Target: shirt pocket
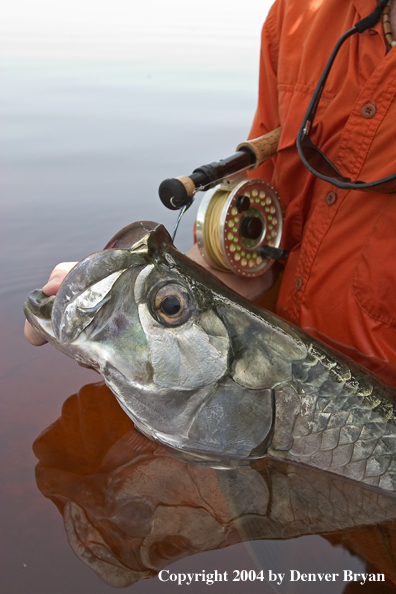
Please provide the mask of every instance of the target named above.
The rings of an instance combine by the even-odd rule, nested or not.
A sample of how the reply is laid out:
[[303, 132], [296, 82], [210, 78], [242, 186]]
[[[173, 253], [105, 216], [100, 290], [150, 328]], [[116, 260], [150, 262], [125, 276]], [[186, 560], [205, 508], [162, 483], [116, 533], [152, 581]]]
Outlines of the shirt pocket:
[[[293, 147], [296, 143], [296, 139], [310, 102], [316, 87], [302, 84], [286, 84], [278, 83], [278, 92], [279, 114], [282, 130], [278, 148], [278, 152]], [[335, 95], [335, 94], [324, 91], [318, 105], [312, 130], [311, 135], [315, 137], [315, 131], [322, 128], [322, 119], [328, 106]]]
[[371, 317], [389, 326], [396, 327], [396, 213], [396, 197], [392, 195], [386, 198], [375, 222], [371, 232], [364, 246], [353, 275], [352, 288], [354, 296], [361, 309]]

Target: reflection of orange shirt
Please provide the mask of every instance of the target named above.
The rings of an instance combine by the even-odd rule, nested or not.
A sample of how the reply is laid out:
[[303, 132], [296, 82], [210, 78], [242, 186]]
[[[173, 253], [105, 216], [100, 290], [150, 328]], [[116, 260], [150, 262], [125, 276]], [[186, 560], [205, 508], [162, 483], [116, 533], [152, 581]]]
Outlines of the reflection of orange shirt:
[[[396, 386], [396, 194], [389, 195], [340, 190], [310, 174], [299, 160], [295, 140], [310, 99], [333, 47], [340, 36], [376, 7], [376, 0], [277, 0], [263, 28], [258, 107], [250, 137], [257, 137], [281, 125], [282, 133], [277, 158], [261, 165], [258, 171], [261, 177], [271, 181], [277, 189], [285, 210], [284, 244], [290, 252], [277, 305], [278, 313], [358, 361]], [[340, 50], [329, 76], [317, 113], [311, 138], [347, 177], [371, 181], [396, 172], [396, 49], [387, 52], [381, 21], [372, 30], [352, 36]]]

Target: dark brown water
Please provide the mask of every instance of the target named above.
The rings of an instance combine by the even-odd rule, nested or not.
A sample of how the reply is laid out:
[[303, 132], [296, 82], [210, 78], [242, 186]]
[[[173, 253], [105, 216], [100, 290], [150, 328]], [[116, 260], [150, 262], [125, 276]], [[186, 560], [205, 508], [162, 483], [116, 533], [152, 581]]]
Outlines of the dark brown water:
[[[72, 551], [66, 536], [62, 513], [74, 501], [106, 540], [108, 554], [125, 566], [138, 545], [130, 539], [156, 534], [161, 545], [154, 549], [172, 573], [228, 572], [228, 581], [211, 584], [212, 592], [232, 592], [384, 592], [393, 591], [396, 580], [393, 527], [389, 517], [379, 526], [374, 522], [374, 510], [362, 522], [364, 527], [340, 532], [341, 520], [350, 528], [356, 515], [352, 500], [364, 497], [358, 493], [353, 495], [348, 512], [334, 500], [334, 522], [338, 536], [297, 536], [296, 528], [287, 535], [292, 539], [281, 540], [281, 521], [255, 533], [255, 514], [268, 517], [268, 494], [275, 494], [274, 470], [252, 471], [236, 495], [225, 478], [214, 473], [196, 477], [193, 470], [161, 453], [154, 455], [159, 475], [150, 467], [150, 480], [138, 497], [133, 488], [138, 475], [120, 472], [147, 444], [127, 440], [126, 452], [121, 448], [123, 436], [134, 430], [117, 408], [103, 415], [117, 420], [107, 426], [99, 411], [109, 395], [83, 387], [99, 380], [96, 373], [83, 369], [50, 347], [34, 348], [24, 341], [22, 305], [28, 292], [44, 284], [53, 266], [60, 261], [73, 261], [101, 248], [118, 229], [133, 221], [152, 218], [173, 229], [175, 215], [160, 205], [156, 190], [163, 178], [187, 173], [201, 164], [229, 155], [248, 131], [256, 102], [256, 64], [244, 70], [239, 61], [223, 59], [222, 68], [200, 68], [194, 61], [194, 70], [158, 63], [158, 57], [145, 65], [144, 60], [95, 59], [95, 51], [83, 60], [37, 53], [14, 51], [18, 41], [16, 33], [2, 63], [0, 192], [1, 196], [0, 375], [0, 466], [1, 554], [0, 591], [9, 594], [97, 594], [114, 590]], [[386, 583], [306, 582], [289, 580], [292, 568], [302, 573], [365, 571], [368, 562], [372, 573], [386, 572]], [[134, 592], [207, 591], [203, 581], [181, 586], [155, 578], [140, 580], [132, 586]], [[294, 511], [306, 517], [301, 533], [312, 531], [312, 522], [302, 510], [316, 507], [301, 486], [293, 489], [286, 471], [288, 487], [285, 501], [297, 496]], [[250, 518], [246, 502], [253, 499], [253, 521], [232, 529], [227, 541], [213, 536], [236, 518], [239, 505]], [[182, 222], [176, 244], [185, 251], [191, 244], [195, 206]], [[235, 570], [264, 571], [265, 581], [232, 581]], [[204, 521], [200, 522], [199, 479], [211, 485], [212, 501], [207, 494]], [[158, 512], [162, 494], [167, 493], [165, 521], [150, 525], [154, 508]], [[205, 45], [205, 33], [201, 31], [200, 43], [208, 65], [211, 51], [223, 51], [221, 43]], [[36, 485], [33, 442], [61, 417], [61, 421], [35, 443], [41, 466]], [[287, 574], [281, 586], [268, 582], [268, 570]], [[242, 41], [235, 32], [227, 38], [227, 49]], [[323, 499], [323, 483], [312, 478]], [[91, 394], [88, 413], [83, 395]], [[294, 524], [285, 511], [284, 526]], [[334, 532], [328, 517], [325, 531]], [[301, 485], [309, 485], [312, 479], [304, 477]], [[184, 50], [174, 47], [175, 57]], [[196, 478], [186, 486], [188, 475]], [[188, 489], [190, 500], [183, 500]], [[188, 47], [190, 59], [194, 48]]]

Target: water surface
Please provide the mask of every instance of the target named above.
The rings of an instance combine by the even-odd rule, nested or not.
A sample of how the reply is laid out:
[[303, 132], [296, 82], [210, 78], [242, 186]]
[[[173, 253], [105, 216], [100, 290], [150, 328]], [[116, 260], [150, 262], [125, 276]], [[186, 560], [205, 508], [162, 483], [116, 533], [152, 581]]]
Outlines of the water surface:
[[[227, 2], [190, 2], [189, 10], [176, 1], [166, 3], [168, 10], [153, 2], [146, 3], [145, 14], [125, 3], [69, 4], [55, 13], [53, 4], [14, 2], [0, 28], [2, 37], [0, 125], [1, 133], [0, 189], [2, 200], [0, 312], [1, 318], [0, 432], [1, 448], [1, 591], [10, 594], [97, 594], [114, 590], [73, 554], [66, 537], [62, 516], [52, 501], [45, 498], [36, 485], [35, 470], [37, 460], [32, 451], [33, 441], [59, 418], [65, 402], [99, 377], [47, 346], [36, 349], [24, 342], [22, 304], [28, 292], [43, 285], [56, 262], [77, 260], [101, 248], [116, 231], [130, 222], [142, 219], [156, 220], [172, 230], [176, 216], [161, 205], [157, 196], [158, 184], [165, 178], [188, 173], [201, 164], [228, 156], [248, 133], [256, 103], [260, 27], [269, 4], [253, 1], [249, 15], [242, 6], [231, 11]], [[252, 545], [242, 541], [207, 553], [198, 550], [172, 565], [172, 572], [199, 572], [272, 569], [283, 573], [294, 567], [302, 572], [365, 571], [366, 560], [317, 535], [282, 541], [277, 533], [272, 538]], [[386, 533], [372, 526], [362, 537], [372, 539], [387, 558], [386, 569], [394, 567], [391, 532]], [[270, 592], [277, 588], [267, 582], [212, 584], [215, 592]], [[192, 244], [192, 228], [197, 206], [186, 214], [175, 244], [185, 252]], [[136, 582], [133, 592], [173, 592], [177, 586], [154, 579]], [[317, 592], [317, 584], [284, 583], [279, 592]], [[324, 583], [325, 592], [344, 592], [345, 583]], [[38, 483], [46, 496], [54, 475]], [[188, 585], [190, 592], [202, 592], [203, 584]], [[353, 548], [357, 542], [353, 535], [343, 539]], [[374, 585], [358, 586], [359, 590], [376, 591]], [[246, 497], [255, 491], [246, 483]], [[378, 591], [391, 586], [390, 579]], [[360, 550], [364, 557], [367, 547]]]

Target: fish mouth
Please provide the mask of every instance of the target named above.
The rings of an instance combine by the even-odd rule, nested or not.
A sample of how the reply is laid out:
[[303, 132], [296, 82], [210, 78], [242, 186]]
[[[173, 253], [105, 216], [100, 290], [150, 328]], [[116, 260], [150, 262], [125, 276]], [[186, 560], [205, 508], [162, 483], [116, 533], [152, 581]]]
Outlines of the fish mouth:
[[96, 252], [85, 258], [75, 265], [62, 282], [56, 296], [49, 296], [39, 289], [32, 291], [28, 296], [24, 305], [24, 313], [29, 323], [49, 341], [59, 345], [72, 343], [92, 321], [99, 310], [110, 298], [113, 285], [124, 272], [132, 268], [138, 269], [149, 264], [153, 255], [158, 255], [163, 244], [172, 244], [172, 240], [165, 228], [151, 221], [143, 221], [129, 225], [117, 233], [102, 251]]
[[54, 336], [52, 325], [52, 312], [55, 296], [47, 296], [41, 289], [36, 289], [29, 294], [24, 304], [24, 313], [27, 320], [45, 339], [45, 340], [53, 342]]
[[28, 296], [25, 304], [32, 314], [37, 317], [46, 320], [50, 320], [55, 297], [46, 295], [43, 291], [39, 289], [34, 289]]
[[110, 241], [106, 245], [102, 250], [115, 249], [130, 249], [139, 242], [147, 235], [153, 231], [158, 227], [158, 223], [151, 221], [139, 221], [128, 225], [116, 233]]

